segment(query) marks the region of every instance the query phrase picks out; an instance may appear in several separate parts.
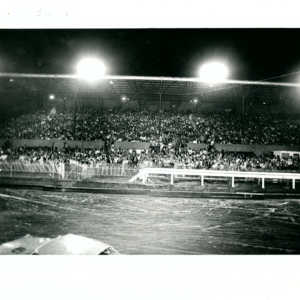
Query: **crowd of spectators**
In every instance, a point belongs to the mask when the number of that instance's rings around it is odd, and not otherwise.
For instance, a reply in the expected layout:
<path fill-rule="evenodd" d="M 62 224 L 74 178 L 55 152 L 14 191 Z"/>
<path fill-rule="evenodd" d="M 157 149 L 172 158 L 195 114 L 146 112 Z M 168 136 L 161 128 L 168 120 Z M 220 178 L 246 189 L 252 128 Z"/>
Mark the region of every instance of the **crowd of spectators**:
<path fill-rule="evenodd" d="M 135 150 L 115 149 L 112 147 L 109 151 L 93 149 L 76 149 L 66 148 L 60 150 L 56 148 L 27 148 L 22 147 L 14 149 L 6 149 L 0 148 L 0 161 L 4 162 L 17 161 L 25 163 L 33 163 L 62 162 L 67 165 L 75 163 L 92 167 L 97 167 L 111 165 L 121 165 L 129 168 L 150 167 L 187 168 L 201 169 L 224 170 L 251 171 L 257 170 L 272 171 L 279 170 L 300 171 L 300 161 L 299 157 L 291 157 L 286 160 L 272 154 L 256 156 L 254 153 L 231 152 L 217 151 L 212 147 L 205 149 L 195 151 L 190 149 L 181 149 L 176 152 L 173 148 L 169 149 L 165 147 L 161 150 L 152 148 L 141 150 Z"/>
<path fill-rule="evenodd" d="M 0 139 L 42 139 L 79 140 L 90 141 L 98 139 L 105 141 L 104 149 L 56 148 L 27 148 L 23 147 L 15 148 L 8 146 L 0 148 L 0 161 L 21 161 L 25 163 L 63 162 L 67 164 L 74 162 L 91 166 L 108 165 L 106 164 L 127 165 L 131 168 L 143 166 L 186 168 L 198 168 L 226 170 L 300 170 L 300 164 L 299 159 L 292 158 L 284 159 L 270 155 L 257 156 L 252 153 L 238 153 L 219 151 L 215 149 L 214 144 L 261 144 L 300 145 L 300 124 L 295 120 L 284 118 L 275 118 L 270 115 L 256 115 L 242 118 L 232 114 L 220 114 L 206 115 L 163 112 L 150 113 L 145 111 L 133 112 L 119 112 L 109 111 L 103 112 L 91 111 L 68 113 L 56 112 L 54 108 L 49 114 L 39 113 L 24 115 L 12 120 L 0 128 Z M 120 149 L 115 146 L 117 141 L 125 141 L 150 142 L 150 148 L 146 150 Z M 187 147 L 187 142 L 204 143 L 211 146 L 205 149 L 194 151 Z"/>
<path fill-rule="evenodd" d="M 136 112 L 119 112 L 107 111 L 103 113 L 92 111 L 82 113 L 66 113 L 56 112 L 48 114 L 42 113 L 23 115 L 1 126 L 0 135 L 2 139 L 14 138 L 25 139 L 50 139 L 55 138 L 65 140 L 84 140 L 89 141 L 98 139 L 116 141 L 130 141 L 161 142 L 165 144 L 183 142 L 231 144 L 268 144 L 291 145 L 300 145 L 300 124 L 297 120 L 275 117 L 271 115 L 258 115 L 241 117 L 236 115 L 227 113 L 221 114 L 203 115 L 165 112 L 153 113 L 144 111 Z"/>

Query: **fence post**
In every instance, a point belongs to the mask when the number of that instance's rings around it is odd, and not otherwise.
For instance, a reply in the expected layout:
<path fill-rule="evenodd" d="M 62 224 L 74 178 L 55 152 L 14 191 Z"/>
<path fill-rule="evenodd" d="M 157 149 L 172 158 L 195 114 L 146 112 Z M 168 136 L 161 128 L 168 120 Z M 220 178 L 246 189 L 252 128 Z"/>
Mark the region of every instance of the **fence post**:
<path fill-rule="evenodd" d="M 232 188 L 235 186 L 234 177 L 233 175 L 232 178 Z"/>
<path fill-rule="evenodd" d="M 143 181 L 142 179 L 143 184 L 146 184 L 147 180 L 147 176 L 148 177 L 146 173 L 144 173 L 143 176 Z"/>
<path fill-rule="evenodd" d="M 293 178 L 292 181 L 292 189 L 295 189 L 295 178 Z"/>
<path fill-rule="evenodd" d="M 171 185 L 174 185 L 174 174 L 172 172 L 171 177 Z"/>
<path fill-rule="evenodd" d="M 61 178 L 64 179 L 65 179 L 65 164 L 66 163 L 62 162 L 60 164 Z"/>

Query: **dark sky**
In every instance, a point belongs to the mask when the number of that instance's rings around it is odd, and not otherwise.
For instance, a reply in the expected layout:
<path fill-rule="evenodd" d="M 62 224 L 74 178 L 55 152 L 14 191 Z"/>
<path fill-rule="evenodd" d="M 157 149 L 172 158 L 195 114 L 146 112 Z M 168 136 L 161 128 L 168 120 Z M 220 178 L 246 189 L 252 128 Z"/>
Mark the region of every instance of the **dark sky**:
<path fill-rule="evenodd" d="M 198 66 L 207 59 L 220 58 L 231 66 L 232 79 L 262 79 L 286 73 L 294 72 L 300 70 L 300 29 L 177 29 L 135 30 L 115 29 L 107 30 L 102 29 L 98 30 L 0 30 L 0 71 L 5 72 L 63 73 L 72 73 L 77 60 L 81 57 L 88 54 L 102 57 L 108 67 L 108 73 L 114 75 L 177 76 L 195 76 Z M 295 77 L 287 78 L 283 80 L 295 80 Z"/>

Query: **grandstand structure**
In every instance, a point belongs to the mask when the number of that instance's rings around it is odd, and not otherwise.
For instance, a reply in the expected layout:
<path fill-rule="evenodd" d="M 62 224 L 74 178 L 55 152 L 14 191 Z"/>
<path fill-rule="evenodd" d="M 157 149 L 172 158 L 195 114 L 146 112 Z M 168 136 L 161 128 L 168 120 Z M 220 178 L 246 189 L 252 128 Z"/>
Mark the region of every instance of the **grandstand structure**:
<path fill-rule="evenodd" d="M 73 75 L 47 74 L 32 74 L 0 73 L 0 96 L 3 100 L 0 105 L 9 109 L 15 109 L 15 115 L 39 108 L 48 105 L 48 107 L 73 105 L 77 106 L 74 113 L 83 105 L 93 103 L 102 108 L 106 107 L 121 106 L 126 102 L 136 102 L 138 107 L 142 110 L 150 103 L 154 104 L 158 111 L 176 104 L 186 106 L 190 105 L 191 111 L 200 112 L 204 106 L 213 103 L 215 108 L 219 108 L 223 112 L 231 105 L 238 107 L 242 116 L 247 110 L 247 104 L 246 97 L 251 98 L 255 93 L 262 95 L 268 100 L 278 93 L 277 98 L 289 94 L 290 88 L 298 88 L 299 84 L 294 83 L 255 81 L 245 81 L 229 80 L 217 85 L 209 85 L 204 82 L 200 82 L 198 78 L 155 77 L 135 76 L 107 76 L 93 84 L 87 83 Z M 228 171 L 157 168 L 142 168 L 129 182 L 133 182 L 137 179 L 141 179 L 143 183 L 147 183 L 147 178 L 154 174 L 170 176 L 170 183 L 174 184 L 176 176 L 193 176 L 200 177 L 203 186 L 205 177 L 214 177 L 231 178 L 233 188 L 235 178 L 256 178 L 261 180 L 263 189 L 265 185 L 265 179 L 278 179 L 291 180 L 293 189 L 295 188 L 296 180 L 300 180 L 300 175 L 296 173 L 264 172 L 250 172 Z M 41 144 L 35 141 L 37 147 L 43 144 L 52 147 L 56 145 L 62 148 L 67 144 L 83 145 L 83 141 L 58 141 L 49 139 Z M 92 148 L 102 147 L 104 143 L 99 140 L 88 143 L 87 148 L 96 143 Z M 18 145 L 24 146 L 32 144 L 32 141 L 19 140 L 12 143 Z M 300 150 L 297 146 L 290 149 L 269 147 L 268 150 Z M 50 99 L 49 94 L 56 95 L 55 99 Z M 93 170 L 92 174 L 104 173 Z M 123 174 L 125 170 L 121 169 L 117 173 Z M 50 172 L 61 174 L 66 171 Z M 246 153 L 251 148 L 244 147 Z M 22 105 L 23 109 L 18 110 Z M 255 85 L 255 89 L 250 88 Z M 240 145 L 239 149 L 244 148 Z M 280 93 L 277 92 L 280 87 Z"/>

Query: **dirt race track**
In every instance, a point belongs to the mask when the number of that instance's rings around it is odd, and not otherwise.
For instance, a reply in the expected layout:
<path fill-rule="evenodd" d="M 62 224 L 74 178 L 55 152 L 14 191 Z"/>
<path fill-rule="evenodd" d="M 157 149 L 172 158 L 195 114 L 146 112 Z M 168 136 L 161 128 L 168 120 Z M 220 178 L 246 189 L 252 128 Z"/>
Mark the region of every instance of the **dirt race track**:
<path fill-rule="evenodd" d="M 120 195 L 50 192 L 26 190 L 0 189 L 0 243 L 15 239 L 29 233 L 36 236 L 51 237 L 67 233 L 74 233 L 101 240 L 113 246 L 124 254 L 300 254 L 300 200 L 242 200 L 187 198 L 174 198 L 131 195 Z"/>

